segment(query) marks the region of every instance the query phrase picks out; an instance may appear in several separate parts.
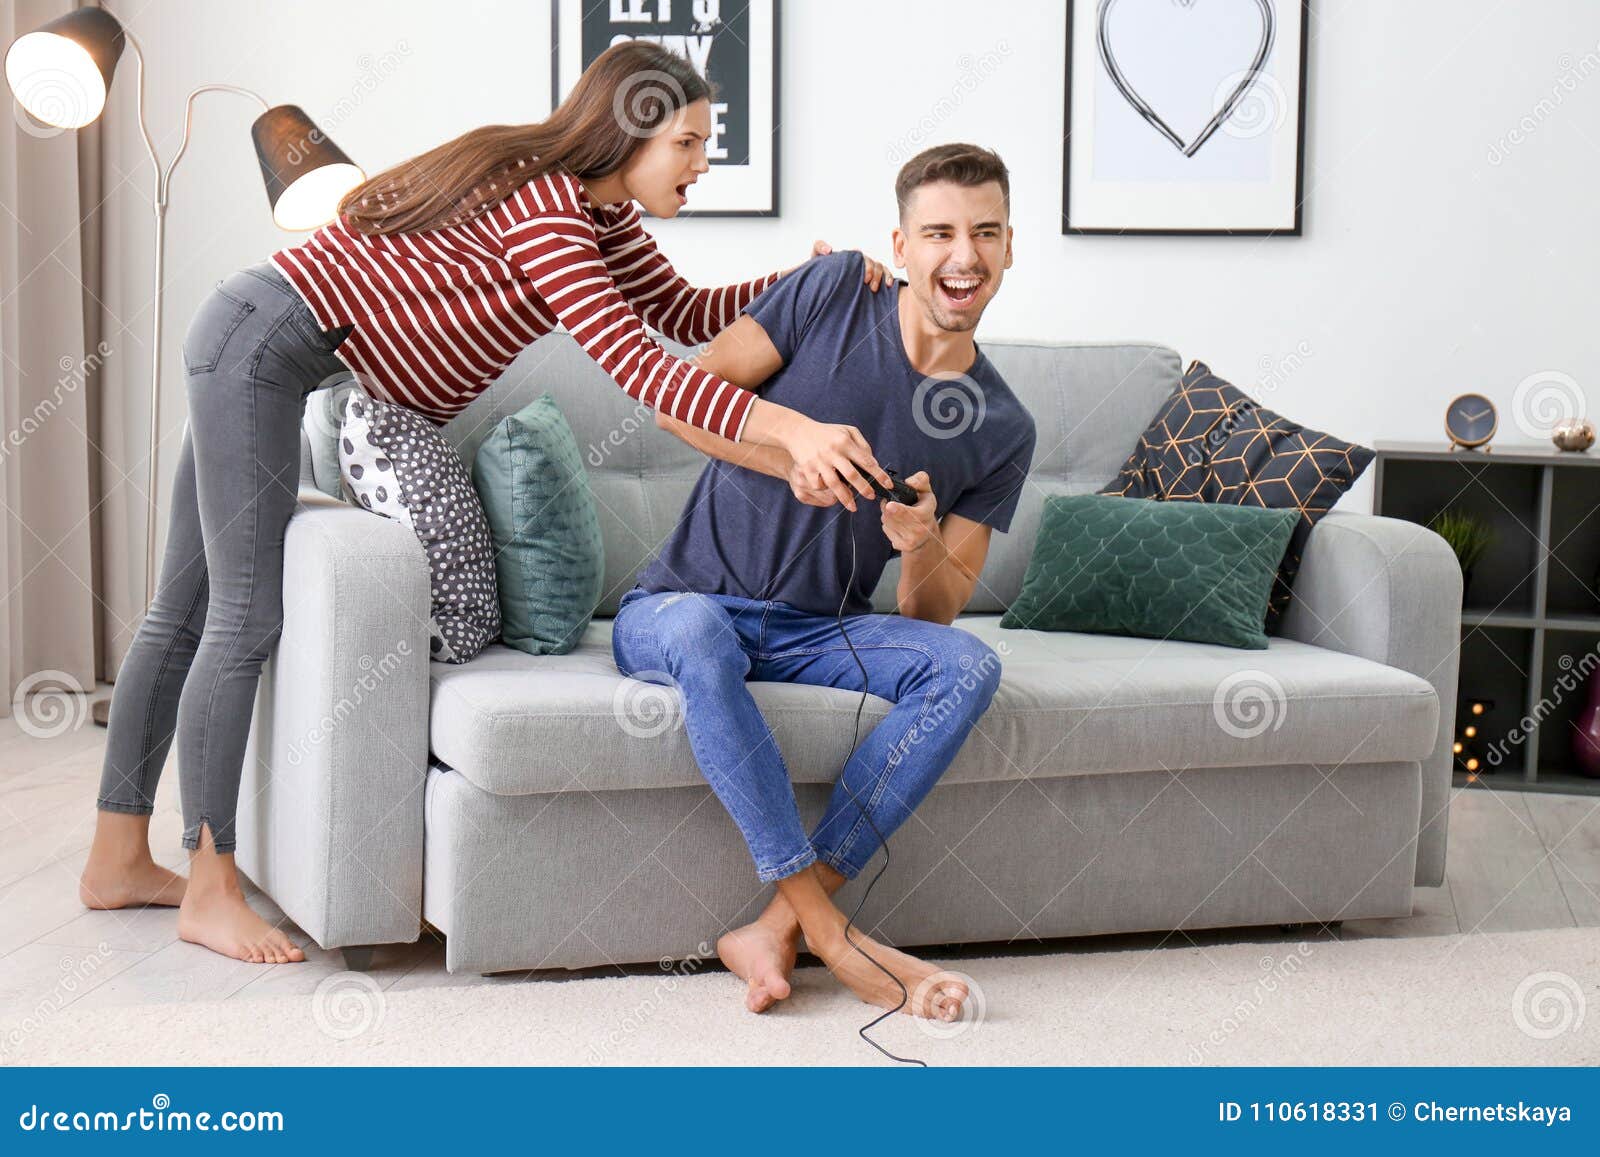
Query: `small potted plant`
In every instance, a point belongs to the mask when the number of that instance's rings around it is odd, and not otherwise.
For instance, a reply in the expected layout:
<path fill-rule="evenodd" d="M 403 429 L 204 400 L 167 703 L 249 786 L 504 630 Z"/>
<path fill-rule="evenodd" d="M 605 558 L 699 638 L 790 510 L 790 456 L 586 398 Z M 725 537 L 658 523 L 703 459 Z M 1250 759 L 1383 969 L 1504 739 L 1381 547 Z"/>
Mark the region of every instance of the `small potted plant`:
<path fill-rule="evenodd" d="M 1490 525 L 1482 519 L 1453 507 L 1438 514 L 1430 524 L 1430 528 L 1443 537 L 1456 554 L 1463 573 L 1463 601 L 1470 586 L 1474 566 L 1495 541 L 1495 533 Z"/>

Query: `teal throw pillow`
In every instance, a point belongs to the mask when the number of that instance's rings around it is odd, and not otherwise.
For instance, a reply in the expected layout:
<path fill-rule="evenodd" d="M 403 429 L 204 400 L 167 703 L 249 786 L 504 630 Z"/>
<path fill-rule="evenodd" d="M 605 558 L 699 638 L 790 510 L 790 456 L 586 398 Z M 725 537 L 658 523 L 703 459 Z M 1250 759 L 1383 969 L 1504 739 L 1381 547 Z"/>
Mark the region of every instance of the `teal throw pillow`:
<path fill-rule="evenodd" d="M 519 412 L 501 420 L 482 443 L 474 459 L 473 480 L 488 521 L 494 544 L 504 644 L 535 654 L 565 654 L 577 646 L 602 592 L 604 564 L 603 544 L 597 514 L 575 437 L 551 396 L 546 393 Z"/>

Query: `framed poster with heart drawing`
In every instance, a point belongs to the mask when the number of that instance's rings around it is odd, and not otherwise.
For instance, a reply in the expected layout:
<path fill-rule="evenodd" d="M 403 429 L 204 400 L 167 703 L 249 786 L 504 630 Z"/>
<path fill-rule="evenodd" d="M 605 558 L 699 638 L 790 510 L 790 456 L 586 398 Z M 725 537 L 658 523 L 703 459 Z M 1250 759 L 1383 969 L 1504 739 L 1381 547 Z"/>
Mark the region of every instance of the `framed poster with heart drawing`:
<path fill-rule="evenodd" d="M 1065 234 L 1296 235 L 1301 234 L 1308 0 L 1067 0 L 1063 225 Z"/>

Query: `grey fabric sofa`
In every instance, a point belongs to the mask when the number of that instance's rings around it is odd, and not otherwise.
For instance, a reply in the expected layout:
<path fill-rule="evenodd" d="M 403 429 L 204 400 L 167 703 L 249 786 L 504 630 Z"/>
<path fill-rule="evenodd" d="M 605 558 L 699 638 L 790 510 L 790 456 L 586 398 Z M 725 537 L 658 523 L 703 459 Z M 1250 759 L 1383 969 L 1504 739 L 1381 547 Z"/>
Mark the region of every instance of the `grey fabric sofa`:
<path fill-rule="evenodd" d="M 1090 492 L 1109 479 L 1183 368 L 1176 351 L 1154 344 L 984 343 L 988 354 L 1035 416 L 1039 438 L 1030 480 L 1010 534 L 996 535 L 975 601 L 957 623 L 1001 651 L 1004 675 L 995 699 L 942 781 L 890 843 L 892 864 L 861 916 L 865 927 L 901 946 L 1409 915 L 1414 887 L 1443 881 L 1460 599 L 1459 566 L 1441 538 L 1414 524 L 1336 510 L 1312 532 L 1284 628 L 1265 652 L 1127 637 L 1000 630 L 999 615 L 1018 590 L 1046 496 Z M 610 617 L 637 569 L 674 523 L 703 460 L 619 391 L 562 333 L 535 344 L 445 432 L 468 458 L 495 421 L 549 390 L 583 446 L 606 541 L 606 590 L 594 622 L 573 654 L 537 658 L 496 644 L 465 666 L 427 661 L 428 581 L 420 550 L 406 527 L 337 501 L 336 449 L 325 406 L 307 405 L 302 506 L 288 527 L 284 633 L 261 684 L 239 823 L 239 864 L 314 939 L 359 963 L 363 946 L 417 939 L 425 921 L 446 935 L 448 968 L 483 972 L 635 962 L 704 955 L 722 930 L 753 917 L 767 897 L 735 828 L 697 772 L 673 692 L 620 677 L 610 657 Z M 815 822 L 846 753 L 856 693 L 760 682 L 751 686 L 791 769 L 804 820 Z M 878 588 L 878 610 L 893 610 L 894 568 Z M 870 699 L 862 734 L 888 711 Z M 871 871 L 840 894 L 851 908 Z"/>

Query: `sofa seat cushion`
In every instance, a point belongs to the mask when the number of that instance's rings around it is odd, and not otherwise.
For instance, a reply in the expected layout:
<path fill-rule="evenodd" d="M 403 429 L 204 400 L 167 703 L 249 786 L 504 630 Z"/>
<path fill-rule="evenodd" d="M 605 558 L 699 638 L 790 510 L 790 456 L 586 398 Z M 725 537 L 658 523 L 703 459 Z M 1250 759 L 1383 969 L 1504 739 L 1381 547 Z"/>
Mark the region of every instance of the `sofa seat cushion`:
<path fill-rule="evenodd" d="M 1093 634 L 1000 629 L 998 615 L 969 615 L 957 621 L 1000 653 L 1004 672 L 995 698 L 943 778 L 948 783 L 1125 771 L 1309 763 L 1418 761 L 1429 756 L 1437 739 L 1438 699 L 1428 681 L 1394 667 L 1276 636 L 1265 650 L 1247 652 L 1220 645 Z M 704 785 L 684 729 L 677 692 L 621 677 L 611 656 L 611 619 L 596 619 L 572 652 L 538 657 L 495 644 L 464 665 L 432 664 L 431 747 L 435 757 L 487 792 L 508 795 Z M 859 693 L 831 688 L 755 681 L 749 685 L 796 782 L 833 782 L 845 759 Z M 869 696 L 860 727 L 864 736 L 891 708 L 886 701 Z"/>

